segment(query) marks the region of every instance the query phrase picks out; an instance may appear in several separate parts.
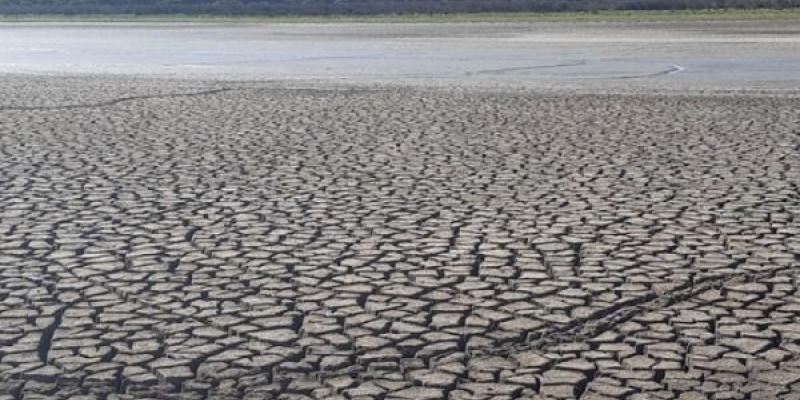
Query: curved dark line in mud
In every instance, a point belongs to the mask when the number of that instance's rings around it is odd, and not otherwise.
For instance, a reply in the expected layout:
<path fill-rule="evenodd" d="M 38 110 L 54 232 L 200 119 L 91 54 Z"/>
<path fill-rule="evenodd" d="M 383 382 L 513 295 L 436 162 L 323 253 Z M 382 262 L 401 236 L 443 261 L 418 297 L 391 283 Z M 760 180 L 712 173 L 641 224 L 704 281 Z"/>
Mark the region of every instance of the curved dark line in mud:
<path fill-rule="evenodd" d="M 230 91 L 235 89 L 229 88 L 216 89 L 187 93 L 178 93 L 154 95 L 128 96 L 114 99 L 102 102 L 79 104 L 74 104 L 47 106 L 10 106 L 0 107 L 0 111 L 35 111 L 58 110 L 107 107 L 121 103 L 130 101 L 163 98 L 169 98 L 190 97 L 215 94 Z"/>
<path fill-rule="evenodd" d="M 471 72 L 465 73 L 468 75 L 501 74 L 508 72 L 512 72 L 529 70 L 544 69 L 566 67 L 579 66 L 588 64 L 586 60 L 580 60 L 575 62 L 570 63 L 566 63 L 547 65 L 538 65 L 532 66 L 514 67 L 482 70 Z"/>
<path fill-rule="evenodd" d="M 627 79 L 646 78 L 671 75 L 678 73 L 686 69 L 678 65 L 672 64 L 667 69 L 653 73 L 649 74 L 635 75 L 623 76 L 615 77 L 618 79 Z"/>

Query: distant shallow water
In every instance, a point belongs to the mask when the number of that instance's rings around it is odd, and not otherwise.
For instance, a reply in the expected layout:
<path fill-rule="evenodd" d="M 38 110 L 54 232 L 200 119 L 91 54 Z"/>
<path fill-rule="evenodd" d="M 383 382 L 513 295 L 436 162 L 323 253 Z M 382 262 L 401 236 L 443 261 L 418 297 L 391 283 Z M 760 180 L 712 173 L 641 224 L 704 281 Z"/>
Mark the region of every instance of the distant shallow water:
<path fill-rule="evenodd" d="M 549 87 L 600 87 L 687 88 L 800 89 L 800 34 L 790 22 L 589 24 L 538 23 L 523 24 L 287 24 L 277 25 L 129 24 L 0 24 L 0 72 L 31 73 L 100 73 L 157 75 L 193 78 L 283 80 L 311 80 L 342 83 L 388 83 L 434 85 Z"/>

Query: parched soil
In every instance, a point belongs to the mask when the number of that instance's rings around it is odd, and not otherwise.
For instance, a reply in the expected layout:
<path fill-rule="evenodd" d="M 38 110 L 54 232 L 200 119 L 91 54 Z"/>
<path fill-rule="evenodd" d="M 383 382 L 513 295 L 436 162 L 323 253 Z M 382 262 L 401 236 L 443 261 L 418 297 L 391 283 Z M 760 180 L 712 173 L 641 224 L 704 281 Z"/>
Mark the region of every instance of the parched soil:
<path fill-rule="evenodd" d="M 800 399 L 800 113 L 799 97 L 621 94 L 617 95 L 382 88 L 327 90 L 281 88 L 267 85 L 111 78 L 3 77 L 0 87 L 0 370 L 1 399 L 534 399 Z"/>

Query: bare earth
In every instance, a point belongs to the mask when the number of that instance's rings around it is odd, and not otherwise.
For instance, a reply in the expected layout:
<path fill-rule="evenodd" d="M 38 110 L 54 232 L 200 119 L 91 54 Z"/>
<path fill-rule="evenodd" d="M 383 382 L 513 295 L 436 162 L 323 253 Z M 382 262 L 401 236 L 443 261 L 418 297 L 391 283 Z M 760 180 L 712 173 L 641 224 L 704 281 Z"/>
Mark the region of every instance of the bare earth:
<path fill-rule="evenodd" d="M 223 80 L 312 80 L 317 84 L 390 84 L 440 86 L 524 87 L 542 89 L 661 90 L 783 90 L 800 88 L 800 20 L 734 22 L 570 23 L 332 24 L 255 24 L 251 25 L 199 24 L 166 24 L 38 23 L 0 24 L 0 72 L 145 74 L 172 77 Z"/>
<path fill-rule="evenodd" d="M 664 96 L 611 79 L 593 93 L 409 86 L 395 77 L 391 86 L 333 87 L 328 79 L 277 84 L 264 81 L 169 79 L 154 69 L 145 75 L 0 76 L 0 399 L 412 399 L 800 399 L 800 98 L 797 77 L 772 75 L 770 90 L 743 78 L 741 91 L 722 92 L 721 80 L 680 81 Z M 640 83 L 652 92 L 673 74 L 649 77 Z"/>

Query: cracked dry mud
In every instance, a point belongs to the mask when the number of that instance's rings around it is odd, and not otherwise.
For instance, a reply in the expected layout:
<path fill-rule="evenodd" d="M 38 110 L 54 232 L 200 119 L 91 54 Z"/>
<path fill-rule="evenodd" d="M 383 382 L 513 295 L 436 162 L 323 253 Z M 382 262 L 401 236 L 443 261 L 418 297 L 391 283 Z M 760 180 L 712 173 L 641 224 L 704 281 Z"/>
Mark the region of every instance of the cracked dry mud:
<path fill-rule="evenodd" d="M 534 94 L 455 90 L 309 90 L 146 80 L 6 77 L 0 92 L 4 100 L 0 115 L 0 398 L 5 399 L 505 399 L 573 398 L 596 399 L 800 399 L 800 187 L 799 99 L 788 97 Z"/>

